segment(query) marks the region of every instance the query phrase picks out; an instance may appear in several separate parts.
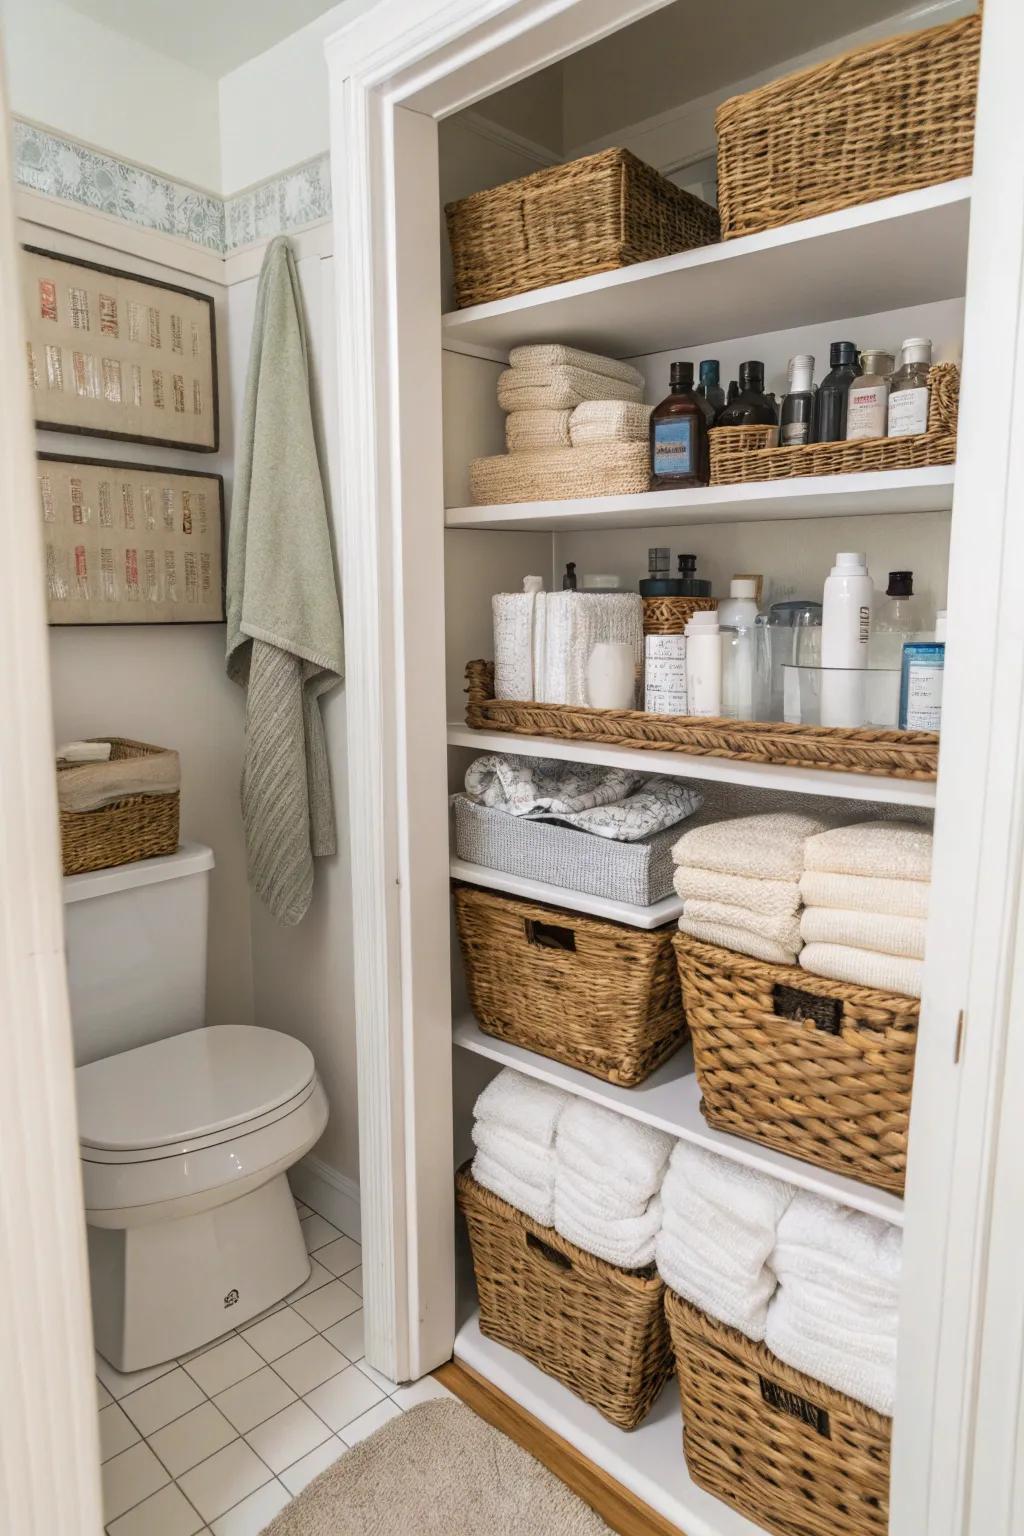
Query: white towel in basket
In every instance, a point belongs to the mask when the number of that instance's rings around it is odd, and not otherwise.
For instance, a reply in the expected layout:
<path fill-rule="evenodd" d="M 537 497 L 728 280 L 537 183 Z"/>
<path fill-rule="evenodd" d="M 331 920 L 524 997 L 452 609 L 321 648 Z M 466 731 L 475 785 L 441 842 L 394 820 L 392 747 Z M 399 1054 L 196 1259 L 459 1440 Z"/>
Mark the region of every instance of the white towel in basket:
<path fill-rule="evenodd" d="M 924 881 L 930 881 L 933 837 L 929 828 L 913 822 L 876 820 L 839 827 L 808 839 L 805 851 L 805 867 L 809 870 L 820 870 L 842 874 Z"/>
<path fill-rule="evenodd" d="M 553 1147 L 558 1122 L 570 1099 L 570 1095 L 559 1089 L 506 1067 L 499 1072 L 478 1097 L 474 1107 L 474 1119 L 504 1126 L 541 1147 Z"/>
<path fill-rule="evenodd" d="M 913 997 L 921 997 L 924 966 L 922 961 L 838 944 L 814 942 L 804 946 L 800 953 L 799 962 L 807 972 L 828 978 L 882 991 Z"/>

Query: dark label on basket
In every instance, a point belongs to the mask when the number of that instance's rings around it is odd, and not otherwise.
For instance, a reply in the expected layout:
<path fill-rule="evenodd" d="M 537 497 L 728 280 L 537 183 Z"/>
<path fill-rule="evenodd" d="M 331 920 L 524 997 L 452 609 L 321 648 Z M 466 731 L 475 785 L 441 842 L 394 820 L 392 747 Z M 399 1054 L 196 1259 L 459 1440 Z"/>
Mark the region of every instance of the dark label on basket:
<path fill-rule="evenodd" d="M 839 1035 L 843 1014 L 843 1005 L 840 999 L 825 998 L 778 982 L 773 988 L 773 1009 L 776 1016 L 800 1022 L 807 1020 L 812 1021 L 817 1029 L 835 1035 Z"/>
<path fill-rule="evenodd" d="M 759 1379 L 762 1398 L 765 1403 L 774 1409 L 785 1413 L 799 1420 L 815 1430 L 820 1435 L 825 1438 L 831 1438 L 828 1412 L 804 1398 L 762 1375 Z"/>

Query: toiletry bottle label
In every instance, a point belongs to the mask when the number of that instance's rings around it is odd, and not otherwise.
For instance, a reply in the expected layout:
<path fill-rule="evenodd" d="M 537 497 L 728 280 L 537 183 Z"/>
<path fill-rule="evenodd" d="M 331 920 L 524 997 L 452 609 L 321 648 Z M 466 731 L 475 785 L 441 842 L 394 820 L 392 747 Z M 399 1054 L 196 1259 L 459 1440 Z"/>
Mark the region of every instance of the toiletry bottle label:
<path fill-rule="evenodd" d="M 787 447 L 800 446 L 808 444 L 810 440 L 810 421 L 786 423 L 780 428 L 780 446 Z"/>
<path fill-rule="evenodd" d="M 888 435 L 892 437 L 923 434 L 927 428 L 929 390 L 926 386 L 893 392 L 889 399 L 888 410 Z"/>
<path fill-rule="evenodd" d="M 647 635 L 645 639 L 645 710 L 650 713 L 663 714 L 687 714 L 686 663 L 686 637 L 682 635 Z"/>
<path fill-rule="evenodd" d="M 885 437 L 887 433 L 888 391 L 884 384 L 859 388 L 851 388 L 848 399 L 847 426 L 847 440 L 873 439 Z"/>
<path fill-rule="evenodd" d="M 941 730 L 942 701 L 944 674 L 944 653 L 932 646 L 915 647 L 909 644 L 904 651 L 904 690 L 900 725 L 909 730 L 936 731 Z"/>
<path fill-rule="evenodd" d="M 694 453 L 693 449 L 694 423 L 693 419 L 677 419 L 654 422 L 654 431 L 652 472 L 656 476 L 691 476 L 694 472 Z"/>

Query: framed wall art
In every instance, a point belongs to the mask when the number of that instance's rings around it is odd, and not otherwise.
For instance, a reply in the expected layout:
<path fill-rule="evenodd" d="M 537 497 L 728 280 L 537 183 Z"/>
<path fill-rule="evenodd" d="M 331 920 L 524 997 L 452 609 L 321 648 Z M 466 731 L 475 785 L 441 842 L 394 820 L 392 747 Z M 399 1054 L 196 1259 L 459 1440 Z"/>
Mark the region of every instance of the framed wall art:
<path fill-rule="evenodd" d="M 38 460 L 39 511 L 44 535 L 49 623 L 56 625 L 222 622 L 225 618 L 223 480 L 219 474 L 40 453 Z"/>
<path fill-rule="evenodd" d="M 27 326 L 27 367 L 38 428 L 207 452 L 216 451 L 220 443 L 214 306 L 211 296 L 26 245 L 22 264 Z"/>

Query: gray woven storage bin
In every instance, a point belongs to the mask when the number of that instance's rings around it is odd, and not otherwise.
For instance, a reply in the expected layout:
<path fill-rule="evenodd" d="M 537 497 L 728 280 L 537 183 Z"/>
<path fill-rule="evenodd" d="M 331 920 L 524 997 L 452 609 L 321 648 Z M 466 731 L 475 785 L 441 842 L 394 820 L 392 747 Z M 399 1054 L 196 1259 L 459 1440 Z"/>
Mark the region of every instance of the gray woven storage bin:
<path fill-rule="evenodd" d="M 684 829 L 682 823 L 634 843 L 618 842 L 549 821 L 537 821 L 479 805 L 460 794 L 453 797 L 455 854 L 461 860 L 565 889 L 647 907 L 673 893 L 671 849 Z"/>

